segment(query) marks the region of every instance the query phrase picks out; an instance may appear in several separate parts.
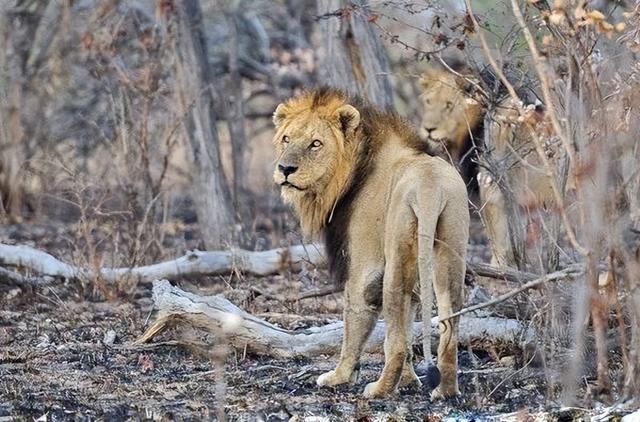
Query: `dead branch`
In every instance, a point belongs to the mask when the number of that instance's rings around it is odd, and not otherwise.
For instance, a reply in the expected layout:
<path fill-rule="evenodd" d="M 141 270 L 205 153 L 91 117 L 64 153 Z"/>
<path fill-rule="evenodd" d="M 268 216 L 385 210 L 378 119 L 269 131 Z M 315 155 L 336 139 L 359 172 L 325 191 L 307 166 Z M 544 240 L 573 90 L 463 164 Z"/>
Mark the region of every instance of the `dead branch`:
<path fill-rule="evenodd" d="M 264 276 L 281 273 L 288 271 L 299 272 L 305 264 L 322 267 L 326 264 L 323 246 L 318 244 L 298 245 L 264 251 L 251 251 L 240 249 L 232 249 L 228 251 L 191 251 L 179 258 L 150 265 L 137 267 L 103 268 L 97 272 L 91 269 L 73 266 L 65 263 L 47 253 L 25 245 L 8 245 L 0 243 L 0 266 L 22 267 L 38 273 L 41 277 L 37 281 L 31 280 L 12 272 L 12 284 L 46 284 L 52 281 L 54 276 L 69 279 L 85 279 L 100 278 L 104 281 L 113 283 L 124 279 L 135 280 L 142 283 L 149 283 L 158 279 L 176 280 L 182 278 L 190 278 L 215 275 L 222 275 L 237 272 L 258 276 Z M 482 263 L 467 263 L 467 274 L 521 283 L 540 279 L 539 275 L 508 268 L 498 268 Z M 341 291 L 331 286 L 283 299 L 287 301 L 295 301 L 332 294 Z M 576 271 L 573 265 L 563 270 L 568 274 Z M 9 277 L 0 277 L 0 281 L 9 282 Z"/>
<path fill-rule="evenodd" d="M 202 330 L 216 334 L 223 332 L 232 346 L 241 349 L 245 348 L 254 353 L 283 358 L 298 356 L 313 356 L 338 352 L 341 344 L 344 327 L 342 321 L 323 326 L 294 331 L 282 329 L 238 308 L 221 295 L 211 296 L 201 296 L 184 291 L 170 284 L 167 280 L 154 281 L 153 290 L 154 306 L 159 312 L 156 320 L 136 342 L 138 344 L 147 342 L 167 328 L 181 323 Z M 490 317 L 483 318 L 463 317 L 460 322 L 460 342 L 464 344 L 485 342 L 509 344 L 521 349 L 530 345 L 534 340 L 534 331 L 515 320 Z M 379 321 L 373 331 L 366 346 L 368 351 L 381 351 L 384 339 L 385 327 L 384 322 Z M 421 344 L 421 323 L 415 322 L 412 327 L 414 344 Z M 435 333 L 439 322 L 436 316 L 431 322 Z"/>
<path fill-rule="evenodd" d="M 29 285 L 33 286 L 50 284 L 53 280 L 52 278 L 47 276 L 41 277 L 28 277 L 1 267 L 0 268 L 0 282 L 7 284 L 17 285 L 20 286 Z"/>
<path fill-rule="evenodd" d="M 488 264 L 480 263 L 467 263 L 467 274 L 477 276 L 509 281 L 521 283 L 530 281 L 539 278 L 540 276 L 535 274 L 507 267 L 503 267 L 499 268 Z"/>
<path fill-rule="evenodd" d="M 89 279 L 98 277 L 107 282 L 115 282 L 122 279 L 136 279 L 140 282 L 150 282 L 161 278 L 174 279 L 186 277 L 226 274 L 235 271 L 259 276 L 263 276 L 282 272 L 286 270 L 299 271 L 303 263 L 320 264 L 324 263 L 323 248 L 316 245 L 301 245 L 258 252 L 235 249 L 224 251 L 206 252 L 194 250 L 179 258 L 151 265 L 131 268 L 101 268 L 98 273 L 92 270 L 67 264 L 47 253 L 24 245 L 19 246 L 0 244 L 0 265 L 24 267 L 43 275 L 73 279 Z"/>
<path fill-rule="evenodd" d="M 328 286 L 326 287 L 312 290 L 302 293 L 295 297 L 289 300 L 293 302 L 310 298 L 314 298 L 321 297 L 337 293 L 342 291 L 335 286 Z"/>
<path fill-rule="evenodd" d="M 518 288 L 510 291 L 493 299 L 486 302 L 468 307 L 454 313 L 442 321 L 459 316 L 503 302 L 516 295 L 527 290 L 538 286 L 547 282 L 552 282 L 570 279 L 583 272 L 584 272 L 584 266 L 579 264 L 574 264 L 564 269 L 530 281 Z"/>

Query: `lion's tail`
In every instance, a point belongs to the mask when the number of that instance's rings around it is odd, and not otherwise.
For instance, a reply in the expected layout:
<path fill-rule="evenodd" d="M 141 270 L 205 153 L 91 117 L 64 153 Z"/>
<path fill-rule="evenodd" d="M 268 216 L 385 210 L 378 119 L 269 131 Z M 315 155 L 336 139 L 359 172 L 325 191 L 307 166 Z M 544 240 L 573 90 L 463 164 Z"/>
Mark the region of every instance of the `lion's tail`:
<path fill-rule="evenodd" d="M 422 340 L 424 357 L 424 361 L 419 367 L 422 373 L 426 369 L 426 379 L 427 383 L 431 389 L 435 388 L 440 382 L 440 373 L 438 369 L 434 364 L 431 346 L 431 333 L 432 329 L 431 318 L 433 303 L 433 288 L 435 279 L 434 262 L 434 241 L 438 215 L 433 215 L 435 210 L 423 206 L 422 210 L 415 210 L 418 217 L 418 270 L 420 290 L 420 298 L 422 313 Z"/>

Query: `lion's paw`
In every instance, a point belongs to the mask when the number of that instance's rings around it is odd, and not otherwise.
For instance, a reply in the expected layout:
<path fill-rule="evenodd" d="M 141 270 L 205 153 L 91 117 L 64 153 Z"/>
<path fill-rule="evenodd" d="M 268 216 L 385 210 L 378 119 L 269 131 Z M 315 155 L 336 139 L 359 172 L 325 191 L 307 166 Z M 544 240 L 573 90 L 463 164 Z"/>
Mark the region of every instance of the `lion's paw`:
<path fill-rule="evenodd" d="M 423 386 L 421 381 L 415 373 L 410 373 L 412 374 L 403 374 L 399 382 L 399 387 L 404 388 L 415 388 L 419 389 Z"/>
<path fill-rule="evenodd" d="M 384 394 L 381 390 L 378 382 L 373 382 L 368 384 L 367 384 L 364 390 L 363 395 L 365 398 L 379 398 L 383 396 L 384 396 Z"/>
<path fill-rule="evenodd" d="M 398 390 L 395 388 L 390 389 L 392 390 L 385 389 L 383 385 L 378 381 L 367 384 L 363 392 L 363 396 L 366 398 L 374 399 L 378 398 L 382 398 L 389 395 L 397 393 Z"/>
<path fill-rule="evenodd" d="M 437 387 L 432 391 L 430 396 L 432 400 L 439 400 L 454 397 L 459 395 L 460 393 L 458 389 L 457 388 L 444 390 L 441 385 Z"/>
<path fill-rule="evenodd" d="M 344 376 L 334 370 L 321 374 L 317 379 L 316 384 L 319 386 L 327 386 L 331 387 L 336 386 L 342 384 L 349 383 L 354 381 L 354 374 L 349 374 L 349 376 Z"/>

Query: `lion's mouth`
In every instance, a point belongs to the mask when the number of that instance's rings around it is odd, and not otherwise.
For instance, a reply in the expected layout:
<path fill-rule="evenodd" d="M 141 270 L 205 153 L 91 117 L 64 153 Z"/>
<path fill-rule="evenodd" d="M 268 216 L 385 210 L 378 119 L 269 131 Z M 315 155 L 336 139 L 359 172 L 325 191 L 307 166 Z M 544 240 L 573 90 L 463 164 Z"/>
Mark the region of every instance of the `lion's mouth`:
<path fill-rule="evenodd" d="M 282 188 L 283 187 L 286 187 L 293 188 L 299 191 L 303 191 L 306 190 L 295 185 L 290 182 L 285 180 L 285 181 L 281 183 Z"/>
<path fill-rule="evenodd" d="M 449 140 L 447 136 L 434 136 L 436 135 L 432 133 L 434 132 L 430 132 L 427 136 L 428 139 L 437 142 L 446 142 Z"/>

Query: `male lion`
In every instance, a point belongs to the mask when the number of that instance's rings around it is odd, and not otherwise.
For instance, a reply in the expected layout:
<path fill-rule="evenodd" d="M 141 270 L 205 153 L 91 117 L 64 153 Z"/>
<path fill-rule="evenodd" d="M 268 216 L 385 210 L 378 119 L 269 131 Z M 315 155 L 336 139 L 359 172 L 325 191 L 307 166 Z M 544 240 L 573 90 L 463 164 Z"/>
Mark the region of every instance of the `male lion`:
<path fill-rule="evenodd" d="M 420 81 L 422 91 L 420 98 L 423 105 L 422 121 L 420 131 L 421 136 L 435 149 L 448 156 L 456 166 L 473 145 L 473 137 L 474 133 L 481 123 L 484 116 L 483 106 L 476 93 L 479 81 L 471 74 L 470 70 L 460 65 L 454 65 L 456 74 L 441 67 L 432 67 L 422 74 Z"/>
<path fill-rule="evenodd" d="M 428 69 L 419 80 L 423 91 L 420 97 L 424 107 L 421 126 L 421 135 L 435 148 L 440 147 L 453 163 L 460 166 L 465 182 L 477 176 L 482 213 L 492 248 L 492 264 L 514 266 L 515 260 L 507 220 L 505 199 L 495 179 L 499 178 L 508 181 L 517 204 L 529 212 L 536 208 L 554 206 L 553 190 L 533 145 L 533 131 L 540 129 L 539 125 L 545 118 L 543 111 L 537 108 L 529 110 L 524 117 L 519 115 L 517 104 L 509 97 L 502 99 L 494 108 L 488 128 L 492 138 L 483 141 L 484 130 L 483 121 L 487 112 L 487 106 L 476 90 L 480 82 L 467 67 L 458 63 L 452 65 L 454 73 L 447 69 L 436 67 Z M 492 177 L 487 170 L 476 171 L 472 162 L 478 155 L 471 152 L 473 146 L 481 148 L 480 161 L 491 161 L 499 167 L 499 174 Z M 548 156 L 559 156 L 556 146 L 549 143 L 545 145 Z"/>
<path fill-rule="evenodd" d="M 366 341 L 381 309 L 387 325 L 385 344 L 385 366 L 378 381 L 368 384 L 364 391 L 366 397 L 380 397 L 393 392 L 399 384 L 421 384 L 412 367 L 410 328 L 416 306 L 414 288 L 420 287 L 425 329 L 430 331 L 431 284 L 435 291 L 439 318 L 446 318 L 461 307 L 469 222 L 466 188 L 456 170 L 442 159 L 426 154 L 425 145 L 407 123 L 395 115 L 381 112 L 358 98 L 350 98 L 341 91 L 326 88 L 305 93 L 278 106 L 273 117 L 276 128 L 274 140 L 278 156 L 274 176 L 284 199 L 293 206 L 307 235 L 323 235 L 329 260 L 329 269 L 335 282 L 345 284 L 344 337 L 337 369 L 321 375 L 317 381 L 318 385 L 334 386 L 351 381 Z M 440 337 L 437 361 L 442 381 L 431 397 L 458 395 L 457 374 L 457 348 L 458 318 L 453 318 L 440 324 Z M 427 330 L 425 356 L 430 361 L 429 331 Z"/>

